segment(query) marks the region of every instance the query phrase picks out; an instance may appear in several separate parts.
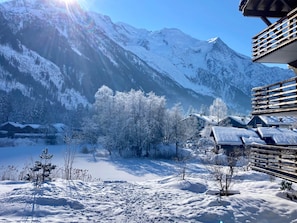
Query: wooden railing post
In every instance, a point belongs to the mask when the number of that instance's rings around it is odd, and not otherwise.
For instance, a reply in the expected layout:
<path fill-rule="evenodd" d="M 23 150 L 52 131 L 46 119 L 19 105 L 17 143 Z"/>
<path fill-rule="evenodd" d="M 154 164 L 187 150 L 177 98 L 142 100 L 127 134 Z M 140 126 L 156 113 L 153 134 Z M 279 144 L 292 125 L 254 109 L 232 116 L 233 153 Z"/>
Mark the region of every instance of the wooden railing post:
<path fill-rule="evenodd" d="M 296 92 L 295 97 L 295 103 L 296 101 L 295 105 L 296 107 L 297 103 L 297 78 L 295 78 L 295 88 Z"/>
<path fill-rule="evenodd" d="M 283 96 L 285 95 L 281 94 L 279 98 L 279 102 L 280 104 L 285 101 L 282 99 L 285 97 Z M 279 88 L 280 86 L 280 93 L 282 93 L 284 92 L 282 88 L 283 84 L 284 83 L 280 83 Z M 280 108 L 283 106 L 281 105 L 278 107 Z"/>
<path fill-rule="evenodd" d="M 282 169 L 282 160 L 281 162 L 282 156 L 282 151 L 279 147 L 278 152 L 279 150 L 279 169 Z"/>

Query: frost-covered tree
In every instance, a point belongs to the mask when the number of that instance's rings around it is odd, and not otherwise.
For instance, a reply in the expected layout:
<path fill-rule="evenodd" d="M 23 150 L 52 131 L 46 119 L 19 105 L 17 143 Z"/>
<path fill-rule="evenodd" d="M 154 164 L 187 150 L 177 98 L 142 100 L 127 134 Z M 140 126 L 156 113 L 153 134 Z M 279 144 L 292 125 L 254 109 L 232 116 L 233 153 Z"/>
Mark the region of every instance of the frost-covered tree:
<path fill-rule="evenodd" d="M 128 92 L 114 92 L 106 86 L 102 86 L 96 93 L 95 97 L 93 121 L 99 126 L 98 137 L 100 141 L 110 152 L 117 151 L 122 155 L 123 151 L 129 151 L 134 155 L 138 156 L 149 155 L 151 149 L 157 144 L 162 142 L 163 136 L 163 121 L 164 123 L 166 101 L 164 97 L 157 96 L 153 93 L 146 94 L 139 90 L 132 90 Z"/>
<path fill-rule="evenodd" d="M 224 118 L 225 117 L 226 117 L 228 110 L 227 106 L 221 98 L 216 98 L 213 102 L 209 109 L 209 112 L 211 116 L 215 116 L 217 118 L 217 122 L 218 122 Z"/>
<path fill-rule="evenodd" d="M 174 143 L 176 148 L 176 157 L 180 156 L 179 155 L 179 144 L 186 139 L 186 126 L 184 121 L 183 123 L 183 118 L 184 118 L 183 114 L 183 110 L 180 104 L 177 104 L 172 108 L 168 110 L 167 109 L 165 127 L 164 129 L 165 133 L 165 137 L 168 143 Z"/>
<path fill-rule="evenodd" d="M 7 94 L 0 94 L 0 123 L 2 123 L 8 121 L 9 117 L 9 115 L 11 112 L 11 104 Z"/>

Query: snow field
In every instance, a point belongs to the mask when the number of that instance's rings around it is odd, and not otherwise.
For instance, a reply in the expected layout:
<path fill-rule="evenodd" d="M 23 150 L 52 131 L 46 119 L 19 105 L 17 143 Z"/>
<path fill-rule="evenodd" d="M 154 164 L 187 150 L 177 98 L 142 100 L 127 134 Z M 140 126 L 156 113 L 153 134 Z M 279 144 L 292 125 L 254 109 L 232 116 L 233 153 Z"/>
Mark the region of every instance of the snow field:
<path fill-rule="evenodd" d="M 89 170 L 93 177 L 93 181 L 89 182 L 77 181 L 69 181 L 58 179 L 45 184 L 40 188 L 35 188 L 32 183 L 13 181 L 0 181 L 0 222 L 130 222 L 169 222 L 234 223 L 243 222 L 250 223 L 254 222 L 273 223 L 297 223 L 297 209 L 296 202 L 286 199 L 285 194 L 280 189 L 280 179 L 271 180 L 270 176 L 252 171 L 244 171 L 241 167 L 237 170 L 232 189 L 241 193 L 226 197 L 220 197 L 211 193 L 219 188 L 217 184 L 209 174 L 208 167 L 202 164 L 197 160 L 193 160 L 186 163 L 186 171 L 185 180 L 181 180 L 180 171 L 181 165 L 173 161 L 141 159 L 130 159 L 112 158 L 104 155 L 95 158 L 90 154 L 83 154 L 77 153 L 74 165 L 80 168 Z M 13 164 L 15 162 L 21 166 L 28 156 L 37 159 L 44 146 L 29 146 L 25 147 L 0 148 L 0 165 Z M 59 165 L 63 160 L 63 146 L 50 146 L 48 152 L 55 155 L 51 163 Z"/>

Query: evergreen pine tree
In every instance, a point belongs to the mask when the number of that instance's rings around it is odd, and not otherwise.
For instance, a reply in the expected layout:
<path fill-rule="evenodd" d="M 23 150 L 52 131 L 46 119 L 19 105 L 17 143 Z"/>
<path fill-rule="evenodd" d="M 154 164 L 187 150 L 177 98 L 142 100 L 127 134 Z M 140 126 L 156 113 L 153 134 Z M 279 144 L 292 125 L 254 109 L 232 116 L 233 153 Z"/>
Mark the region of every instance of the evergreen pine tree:
<path fill-rule="evenodd" d="M 52 165 L 52 164 L 50 161 L 52 158 L 54 156 L 48 153 L 48 148 L 44 149 L 41 155 L 40 154 L 41 161 L 36 161 L 34 166 L 35 167 L 31 168 L 32 172 L 32 174 L 28 174 L 26 178 L 26 179 L 34 182 L 35 186 L 40 186 L 45 182 L 51 181 L 50 175 L 52 170 L 56 169 L 56 165 Z"/>

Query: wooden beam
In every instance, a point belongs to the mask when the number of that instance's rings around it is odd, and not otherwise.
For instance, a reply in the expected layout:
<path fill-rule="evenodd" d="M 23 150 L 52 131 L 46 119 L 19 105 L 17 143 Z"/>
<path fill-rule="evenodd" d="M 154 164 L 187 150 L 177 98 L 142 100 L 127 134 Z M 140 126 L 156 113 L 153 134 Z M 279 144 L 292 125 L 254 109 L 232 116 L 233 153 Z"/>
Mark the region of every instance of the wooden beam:
<path fill-rule="evenodd" d="M 268 26 L 272 25 L 272 24 L 267 18 L 267 17 L 262 16 L 260 17 L 264 23 Z"/>

